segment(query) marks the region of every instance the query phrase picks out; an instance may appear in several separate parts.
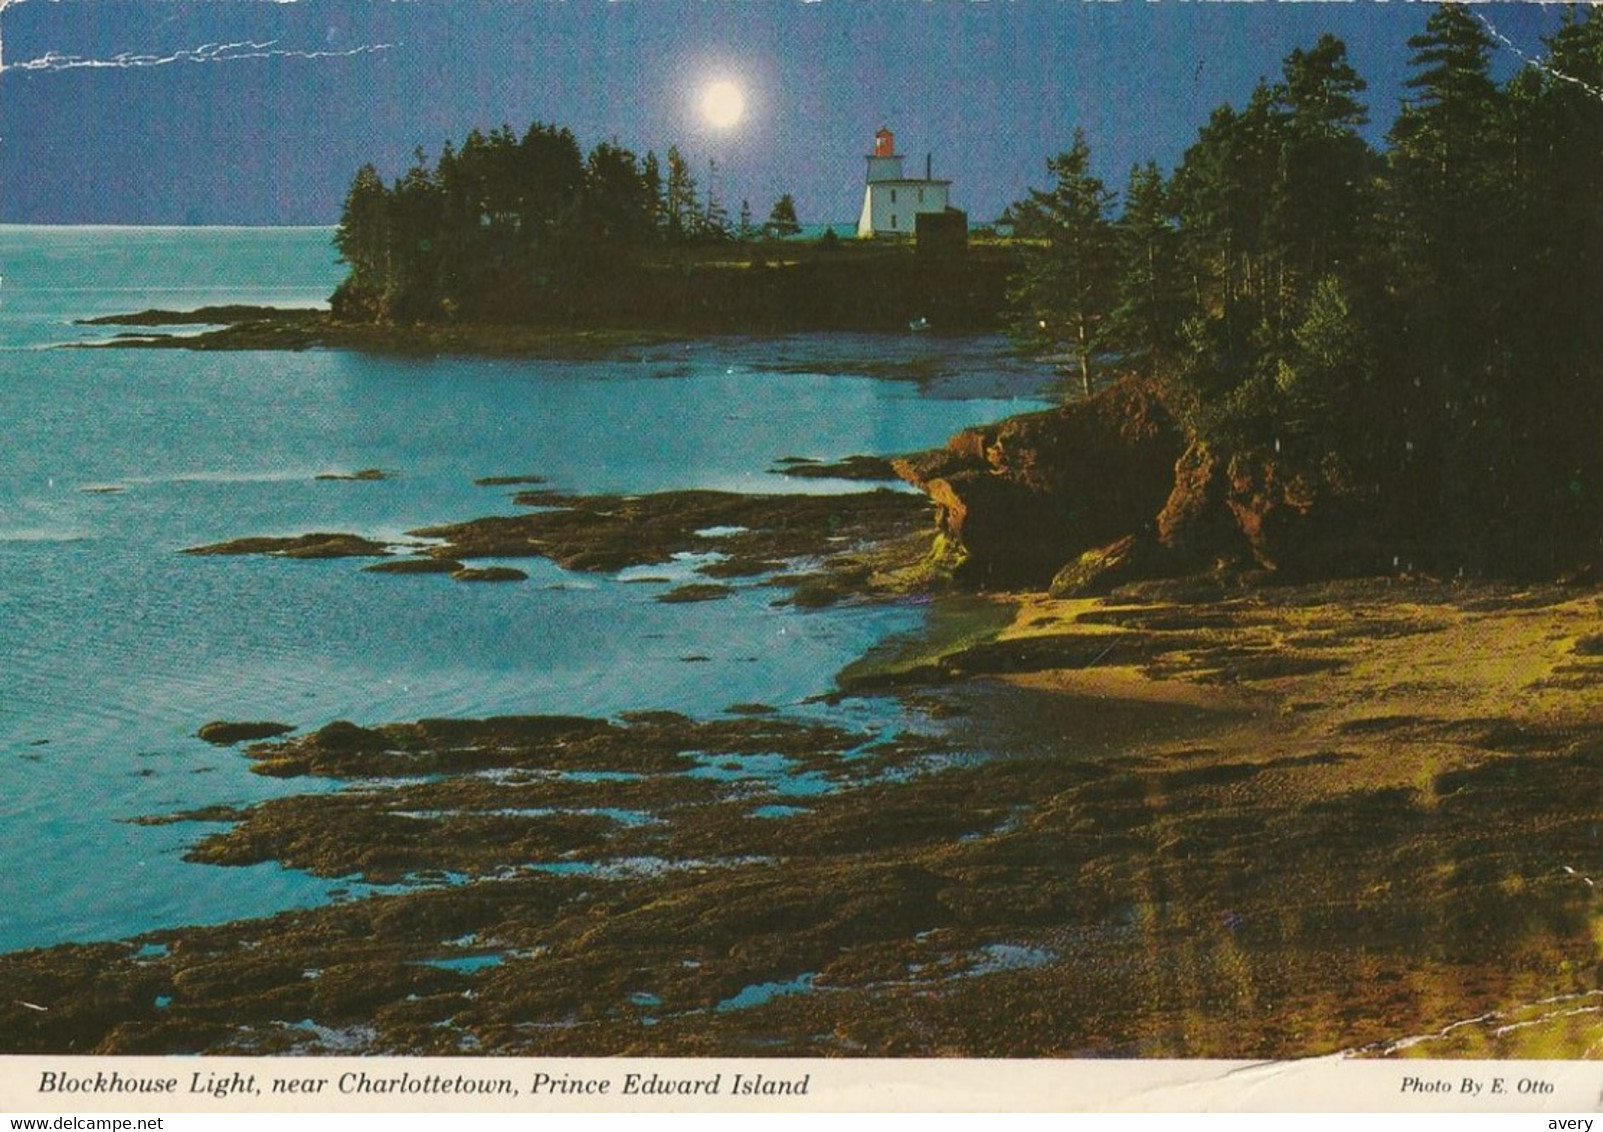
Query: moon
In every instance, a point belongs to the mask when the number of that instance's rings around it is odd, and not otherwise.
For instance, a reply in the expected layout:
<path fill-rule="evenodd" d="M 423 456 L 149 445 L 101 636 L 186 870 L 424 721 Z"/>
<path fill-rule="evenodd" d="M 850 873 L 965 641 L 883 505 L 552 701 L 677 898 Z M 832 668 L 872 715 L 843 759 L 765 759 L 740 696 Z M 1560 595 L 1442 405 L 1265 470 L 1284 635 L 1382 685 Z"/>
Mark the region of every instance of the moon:
<path fill-rule="evenodd" d="M 712 126 L 719 129 L 727 129 L 737 124 L 743 116 L 745 108 L 745 98 L 739 87 L 733 81 L 719 80 L 708 84 L 701 93 L 700 108 L 704 119 Z"/>

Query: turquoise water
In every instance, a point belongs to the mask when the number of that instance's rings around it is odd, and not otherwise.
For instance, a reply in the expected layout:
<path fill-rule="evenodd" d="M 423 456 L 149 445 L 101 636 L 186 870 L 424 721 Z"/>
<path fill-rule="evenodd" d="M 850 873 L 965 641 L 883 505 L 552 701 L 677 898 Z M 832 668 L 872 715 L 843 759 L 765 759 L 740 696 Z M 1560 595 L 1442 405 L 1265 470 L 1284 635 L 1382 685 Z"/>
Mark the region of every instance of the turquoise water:
<path fill-rule="evenodd" d="M 214 825 L 134 826 L 128 818 L 322 787 L 253 776 L 240 755 L 193 738 L 207 719 L 271 718 L 309 728 L 343 717 L 367 724 L 426 716 L 555 711 L 597 714 L 661 707 L 706 717 L 741 701 L 791 705 L 830 687 L 834 672 L 880 639 L 919 625 L 917 604 L 808 612 L 772 607 L 773 590 L 745 587 L 727 601 L 669 605 L 651 599 L 666 586 L 564 571 L 542 560 L 519 561 L 531 580 L 512 586 L 462 586 L 444 578 L 364 575 L 357 562 L 183 557 L 182 547 L 246 535 L 336 530 L 393 538 L 413 527 L 514 511 L 509 489 L 474 486 L 477 476 L 537 474 L 579 493 L 701 487 L 748 491 L 851 490 L 857 485 L 787 479 L 767 472 L 777 458 L 899 452 L 937 444 L 957 428 L 1039 405 L 1046 379 L 1009 361 L 1000 343 L 906 335 L 730 339 L 653 348 L 628 361 L 561 363 L 496 359 L 391 359 L 331 351 L 259 353 L 57 349 L 54 344 L 109 338 L 117 329 L 72 326 L 72 319 L 114 312 L 238 302 L 320 305 L 340 277 L 325 230 L 0 228 L 0 829 L 0 950 L 130 935 L 159 926 L 226 920 L 324 901 L 343 886 L 272 866 L 232 870 L 183 863 L 182 848 Z M 842 362 L 921 362 L 922 383 L 841 374 Z M 381 482 L 320 482 L 315 475 L 374 467 L 392 476 Z M 842 710 L 861 721 L 889 708 L 856 703 Z"/>

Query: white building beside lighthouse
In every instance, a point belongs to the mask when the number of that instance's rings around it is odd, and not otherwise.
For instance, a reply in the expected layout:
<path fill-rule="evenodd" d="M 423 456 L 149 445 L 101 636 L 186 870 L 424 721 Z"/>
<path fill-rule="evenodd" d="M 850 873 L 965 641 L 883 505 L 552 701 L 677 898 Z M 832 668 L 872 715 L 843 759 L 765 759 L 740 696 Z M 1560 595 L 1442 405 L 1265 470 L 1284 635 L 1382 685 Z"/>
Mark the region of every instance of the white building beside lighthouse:
<path fill-rule="evenodd" d="M 857 230 L 858 238 L 881 236 L 914 236 L 917 227 L 916 218 L 920 213 L 944 213 L 949 207 L 950 181 L 932 178 L 932 158 L 926 158 L 924 179 L 904 177 L 903 156 L 895 152 L 894 134 L 883 127 L 875 135 L 874 152 L 867 157 L 866 191 Z"/>

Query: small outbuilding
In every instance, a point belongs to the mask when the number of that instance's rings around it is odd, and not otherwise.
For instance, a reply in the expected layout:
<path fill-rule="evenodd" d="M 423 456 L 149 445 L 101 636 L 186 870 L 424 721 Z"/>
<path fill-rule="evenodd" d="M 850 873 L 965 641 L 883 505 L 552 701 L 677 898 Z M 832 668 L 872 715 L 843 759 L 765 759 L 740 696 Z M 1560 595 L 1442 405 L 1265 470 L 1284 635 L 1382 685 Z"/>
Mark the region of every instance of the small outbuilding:
<path fill-rule="evenodd" d="M 919 255 L 948 256 L 961 255 L 967 248 L 967 213 L 961 210 L 948 207 L 945 211 L 937 213 L 919 213 L 916 217 L 916 246 Z"/>

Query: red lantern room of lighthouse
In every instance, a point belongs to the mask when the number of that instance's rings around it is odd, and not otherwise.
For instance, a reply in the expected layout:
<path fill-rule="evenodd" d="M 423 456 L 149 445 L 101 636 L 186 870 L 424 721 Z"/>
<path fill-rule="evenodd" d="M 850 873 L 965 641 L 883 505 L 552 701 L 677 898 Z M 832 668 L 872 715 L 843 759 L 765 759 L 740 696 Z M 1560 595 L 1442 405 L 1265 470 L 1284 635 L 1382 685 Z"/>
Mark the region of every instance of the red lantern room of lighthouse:
<path fill-rule="evenodd" d="M 890 157 L 895 156 L 894 147 L 894 134 L 888 128 L 881 128 L 875 135 L 874 157 Z"/>

